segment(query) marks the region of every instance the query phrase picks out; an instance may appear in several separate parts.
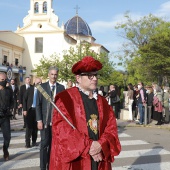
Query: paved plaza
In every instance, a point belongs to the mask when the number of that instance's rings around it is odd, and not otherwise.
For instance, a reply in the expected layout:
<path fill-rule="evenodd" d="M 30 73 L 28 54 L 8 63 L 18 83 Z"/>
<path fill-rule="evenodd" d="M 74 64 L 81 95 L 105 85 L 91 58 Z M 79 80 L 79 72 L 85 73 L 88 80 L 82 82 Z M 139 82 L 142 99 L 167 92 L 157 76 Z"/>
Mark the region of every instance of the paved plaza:
<path fill-rule="evenodd" d="M 115 157 L 115 161 L 111 168 L 114 170 L 130 170 L 128 169 L 135 170 L 169 170 L 170 164 L 170 149 L 157 144 L 156 140 L 157 138 L 149 140 L 148 138 L 145 138 L 148 135 L 143 134 L 145 137 L 141 137 L 143 132 L 153 134 L 158 132 L 163 135 L 157 136 L 156 137 L 162 138 L 165 132 L 169 132 L 170 125 L 163 125 L 159 127 L 155 125 L 156 122 L 154 121 L 150 124 L 146 126 L 139 126 L 134 122 L 130 122 L 121 120 L 117 120 L 119 138 L 122 146 L 122 150 L 119 156 Z M 3 156 L 2 148 L 3 142 L 2 134 L 0 131 L 0 170 L 11 170 L 9 169 L 18 170 L 39 170 L 39 147 L 34 147 L 27 149 L 25 147 L 25 129 L 23 129 L 23 120 L 22 116 L 17 116 L 17 120 L 11 120 L 12 137 L 9 149 L 10 156 L 10 160 L 4 163 Z M 38 137 L 38 143 L 40 140 L 40 134 Z M 140 134 L 141 131 L 141 136 Z"/>

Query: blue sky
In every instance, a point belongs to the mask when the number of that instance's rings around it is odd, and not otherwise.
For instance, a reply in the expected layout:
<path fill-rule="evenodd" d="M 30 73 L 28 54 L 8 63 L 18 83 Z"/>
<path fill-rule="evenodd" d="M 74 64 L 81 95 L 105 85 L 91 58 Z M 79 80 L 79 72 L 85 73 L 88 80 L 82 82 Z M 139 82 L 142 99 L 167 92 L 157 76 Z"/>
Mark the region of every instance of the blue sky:
<path fill-rule="evenodd" d="M 155 15 L 170 18 L 170 1 L 166 0 L 104 0 L 73 0 L 53 0 L 53 8 L 60 21 L 59 23 L 60 27 L 62 23 L 66 23 L 68 19 L 69 19 L 75 16 L 76 12 L 75 8 L 77 4 L 80 8 L 78 12 L 80 17 L 82 17 L 89 25 L 91 29 L 93 35 L 96 39 L 96 43 L 102 44 L 104 46 L 112 53 L 113 52 L 119 51 L 120 46 L 123 40 L 118 34 L 114 28 L 117 23 L 123 22 L 123 16 L 126 11 L 130 11 L 132 18 L 139 18 L 143 16 L 147 15 L 151 13 Z M 28 13 L 30 6 L 30 0 L 0 0 L 0 20 L 1 22 L 0 26 L 0 30 L 6 30 L 15 31 L 18 25 L 23 26 L 23 19 Z"/>

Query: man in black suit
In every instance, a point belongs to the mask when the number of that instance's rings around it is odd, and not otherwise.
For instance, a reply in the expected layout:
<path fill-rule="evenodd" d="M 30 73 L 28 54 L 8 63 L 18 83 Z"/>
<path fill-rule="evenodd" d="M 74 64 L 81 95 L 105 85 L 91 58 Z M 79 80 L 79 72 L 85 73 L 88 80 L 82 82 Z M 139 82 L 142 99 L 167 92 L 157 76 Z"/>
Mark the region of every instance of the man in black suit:
<path fill-rule="evenodd" d="M 12 90 L 8 87 L 6 87 L 7 80 L 6 82 L 7 77 L 5 73 L 4 72 L 0 72 L 0 123 L 1 131 L 3 135 L 3 151 L 4 155 L 3 156 L 5 161 L 9 160 L 9 155 L 8 148 L 10 143 L 11 137 L 11 132 L 10 121 L 11 113 L 13 106 L 13 101 Z"/>
<path fill-rule="evenodd" d="M 31 82 L 30 77 L 26 77 L 25 80 L 25 84 L 20 87 L 19 98 L 19 108 L 22 109 L 23 107 L 23 97 L 27 89 L 31 86 L 30 82 L 30 80 Z M 25 117 L 23 114 L 24 121 L 24 125 L 23 128 L 27 127 L 26 126 Z"/>
<path fill-rule="evenodd" d="M 37 90 L 38 89 L 34 86 L 31 86 L 25 93 L 23 99 L 23 113 L 25 117 L 26 123 L 26 133 L 25 138 L 26 144 L 25 146 L 26 148 L 30 148 L 31 147 L 30 142 L 31 136 L 32 138 L 32 146 L 36 146 L 37 134 L 38 128 L 37 130 L 36 113 L 36 109 L 35 111 L 36 106 Z M 34 85 L 43 83 L 41 82 L 43 81 L 39 78 L 37 78 L 36 77 Z"/>
<path fill-rule="evenodd" d="M 38 91 L 37 93 L 36 112 L 36 117 L 38 129 L 40 130 L 41 137 L 40 156 L 40 168 L 41 170 L 45 170 L 48 169 L 49 165 L 50 152 L 51 148 L 52 131 L 51 127 L 53 109 L 51 104 L 44 98 L 42 94 Z M 48 82 L 44 83 L 41 85 L 44 90 L 50 95 L 53 100 L 54 100 L 56 94 L 57 94 L 60 92 L 65 90 L 64 86 L 56 82 L 57 81 L 58 73 L 58 68 L 54 67 L 50 67 L 48 72 L 49 80 Z"/>
<path fill-rule="evenodd" d="M 12 79 L 10 83 L 9 88 L 13 89 L 12 90 L 13 99 L 14 103 L 13 108 L 13 117 L 12 118 L 16 120 L 16 113 L 18 106 L 19 91 L 19 89 L 17 85 L 15 83 L 15 79 Z"/>

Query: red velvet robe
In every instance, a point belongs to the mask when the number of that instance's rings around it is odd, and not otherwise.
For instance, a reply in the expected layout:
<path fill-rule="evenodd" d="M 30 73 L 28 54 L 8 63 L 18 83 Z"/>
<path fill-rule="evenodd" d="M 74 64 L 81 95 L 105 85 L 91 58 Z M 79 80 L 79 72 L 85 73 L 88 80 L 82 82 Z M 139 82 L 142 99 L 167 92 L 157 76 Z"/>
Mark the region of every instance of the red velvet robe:
<path fill-rule="evenodd" d="M 55 109 L 53 114 L 52 137 L 52 143 L 50 159 L 50 170 L 91 170 L 91 159 L 89 153 L 88 154 L 92 141 L 88 136 L 88 132 L 86 119 L 85 112 L 82 99 L 80 93 L 76 87 L 74 87 L 64 91 L 60 93 L 56 96 L 56 104 L 62 112 L 76 128 L 75 130 L 67 123 Z M 111 170 L 111 164 L 114 160 L 114 156 L 116 156 L 120 153 L 121 147 L 119 140 L 117 131 L 117 127 L 115 117 L 112 108 L 108 104 L 104 97 L 98 95 L 97 103 L 99 114 L 99 138 L 98 142 L 102 145 L 103 160 L 99 164 L 98 170 Z"/>

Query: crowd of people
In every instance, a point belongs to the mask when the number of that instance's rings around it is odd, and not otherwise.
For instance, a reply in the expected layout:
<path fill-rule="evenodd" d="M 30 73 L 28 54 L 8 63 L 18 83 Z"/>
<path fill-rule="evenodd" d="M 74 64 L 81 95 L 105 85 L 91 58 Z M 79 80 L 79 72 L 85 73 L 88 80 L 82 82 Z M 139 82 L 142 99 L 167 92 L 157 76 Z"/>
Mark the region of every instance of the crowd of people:
<path fill-rule="evenodd" d="M 129 120 L 140 120 L 136 123 L 141 125 L 144 124 L 144 118 L 146 115 L 146 123 L 151 123 L 152 120 L 156 120 L 157 121 L 156 125 L 167 124 L 169 124 L 170 120 L 170 107 L 169 103 L 170 100 L 169 87 L 164 86 L 162 87 L 155 83 L 151 83 L 153 84 L 149 86 L 147 85 L 145 85 L 141 82 L 139 82 L 137 86 L 132 86 L 132 84 L 129 84 L 128 87 L 128 99 L 131 101 L 127 104 L 129 104 L 129 113 L 130 117 Z"/>
<path fill-rule="evenodd" d="M 118 86 L 111 84 L 109 87 L 109 91 L 105 93 L 103 85 L 100 87 L 98 91 L 99 94 L 105 96 L 108 101 L 108 103 L 112 106 L 115 113 L 115 116 L 118 120 L 120 117 L 121 111 L 125 106 L 125 105 L 129 106 L 125 109 L 128 109 L 129 113 L 128 121 L 136 121 L 137 124 L 141 125 L 145 123 L 145 115 L 146 117 L 147 124 L 151 123 L 152 119 L 157 121 L 156 125 L 166 124 L 170 124 L 170 96 L 169 87 L 165 86 L 161 87 L 157 84 L 156 83 L 152 83 L 152 85 L 148 86 L 149 85 L 145 85 L 141 82 L 140 82 L 136 85 L 132 85 L 130 82 L 127 86 L 127 93 L 121 94 L 119 89 Z M 124 95 L 123 99 L 121 102 L 120 97 L 122 95 Z"/>
<path fill-rule="evenodd" d="M 76 83 L 75 87 L 70 79 L 66 88 L 61 84 L 57 82 L 58 74 L 59 71 L 57 67 L 50 67 L 48 73 L 49 81 L 42 83 L 41 78 L 36 78 L 33 85 L 31 85 L 29 76 L 25 78 L 25 84 L 19 88 L 16 84 L 14 78 L 7 86 L 6 73 L 0 72 L 0 125 L 4 140 L 3 149 L 5 161 L 9 160 L 10 153 L 8 151 L 11 137 L 10 122 L 11 119 L 17 119 L 16 114 L 22 111 L 25 131 L 25 147 L 29 148 L 37 145 L 37 133 L 39 129 L 41 138 L 40 145 L 40 169 L 43 170 L 67 169 L 72 170 L 88 170 L 86 169 L 96 170 L 100 169 L 105 170 L 111 170 L 111 164 L 114 160 L 114 156 L 117 156 L 121 152 L 121 147 L 118 136 L 116 118 L 112 107 L 108 104 L 103 87 L 101 87 L 102 95 L 96 92 L 98 80 L 98 71 L 102 68 L 102 64 L 97 60 L 90 56 L 85 56 L 84 58 L 73 65 L 72 71 L 76 79 Z M 43 89 L 43 93 L 38 89 L 39 85 Z M 50 101 L 46 99 L 47 94 L 50 98 Z M 114 86 L 110 87 L 110 95 L 112 90 Z M 58 109 L 54 109 L 54 102 Z M 116 103 L 114 109 L 116 111 Z"/>

